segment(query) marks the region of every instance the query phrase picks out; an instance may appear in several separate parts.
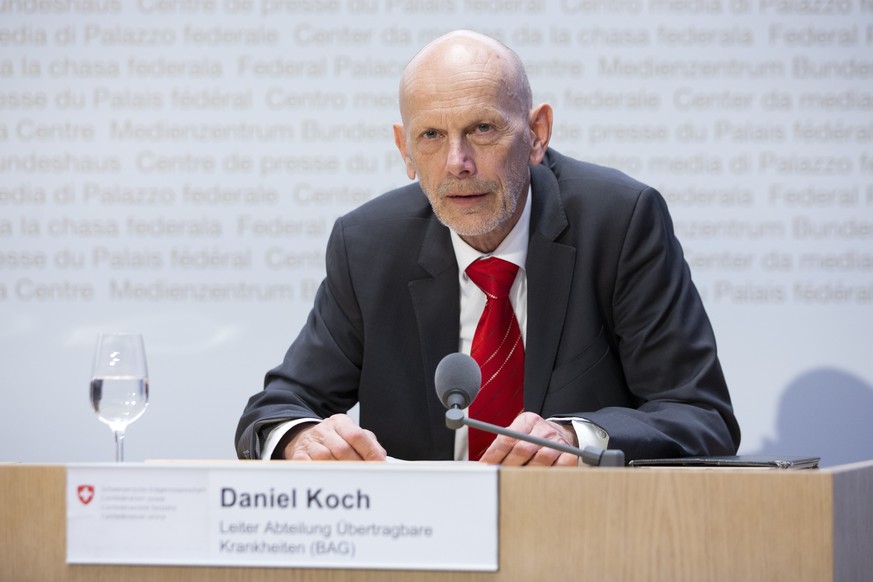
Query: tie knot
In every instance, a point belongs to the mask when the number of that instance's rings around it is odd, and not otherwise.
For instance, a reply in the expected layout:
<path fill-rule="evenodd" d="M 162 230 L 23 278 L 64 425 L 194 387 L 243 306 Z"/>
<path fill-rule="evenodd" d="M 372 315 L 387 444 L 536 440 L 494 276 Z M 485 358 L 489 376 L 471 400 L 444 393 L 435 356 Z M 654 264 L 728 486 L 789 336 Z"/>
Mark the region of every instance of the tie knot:
<path fill-rule="evenodd" d="M 466 273 L 475 284 L 491 298 L 499 299 L 507 298 L 519 267 L 511 263 L 495 257 L 477 260 L 467 267 Z"/>

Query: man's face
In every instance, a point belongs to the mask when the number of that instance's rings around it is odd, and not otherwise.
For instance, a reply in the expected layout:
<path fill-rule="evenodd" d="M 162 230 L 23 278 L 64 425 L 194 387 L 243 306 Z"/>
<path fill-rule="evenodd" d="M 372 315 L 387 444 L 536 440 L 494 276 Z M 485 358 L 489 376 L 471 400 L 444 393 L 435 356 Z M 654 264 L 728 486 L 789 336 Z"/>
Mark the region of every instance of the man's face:
<path fill-rule="evenodd" d="M 420 75 L 413 79 L 404 102 L 404 126 L 395 126 L 395 138 L 405 160 L 410 178 L 417 177 L 439 220 L 479 250 L 492 251 L 515 225 L 521 213 L 529 183 L 529 168 L 532 140 L 526 111 L 510 96 L 505 84 L 486 64 L 480 71 L 463 70 L 447 75 Z"/>

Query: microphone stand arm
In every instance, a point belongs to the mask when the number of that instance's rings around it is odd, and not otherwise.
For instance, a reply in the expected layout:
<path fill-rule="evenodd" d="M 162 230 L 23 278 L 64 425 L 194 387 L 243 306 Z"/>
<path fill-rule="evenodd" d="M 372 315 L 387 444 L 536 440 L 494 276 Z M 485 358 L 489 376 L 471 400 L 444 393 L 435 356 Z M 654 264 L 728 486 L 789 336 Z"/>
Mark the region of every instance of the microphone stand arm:
<path fill-rule="evenodd" d="M 585 464 L 596 466 L 623 467 L 625 458 L 623 451 L 614 449 L 610 450 L 589 446 L 581 449 L 532 435 L 521 433 L 496 425 L 470 418 L 464 414 L 463 410 L 457 407 L 446 410 L 446 424 L 448 428 L 455 430 L 463 426 L 501 435 L 578 456 Z"/>

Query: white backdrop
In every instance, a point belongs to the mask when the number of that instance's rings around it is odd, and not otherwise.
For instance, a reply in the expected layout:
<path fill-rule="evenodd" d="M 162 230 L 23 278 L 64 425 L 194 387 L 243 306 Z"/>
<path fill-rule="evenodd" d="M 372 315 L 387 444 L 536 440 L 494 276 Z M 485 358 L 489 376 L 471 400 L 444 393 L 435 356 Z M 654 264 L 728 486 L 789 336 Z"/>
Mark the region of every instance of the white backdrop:
<path fill-rule="evenodd" d="M 826 465 L 873 457 L 873 330 L 873 3 L 869 0 L 564 0 L 555 2 L 508 0 L 0 0 L 0 461 L 103 461 L 112 459 L 111 434 L 90 409 L 86 390 L 97 333 L 127 329 L 145 334 L 152 388 L 149 410 L 128 432 L 127 458 L 232 458 L 235 423 L 248 396 L 261 388 L 264 371 L 278 363 L 302 324 L 323 271 L 323 247 L 334 217 L 407 180 L 391 134 L 399 72 L 419 47 L 445 31 L 464 27 L 492 34 L 516 49 L 527 65 L 537 101 L 550 101 L 557 115 L 552 146 L 566 154 L 620 168 L 661 190 L 671 206 L 675 225 L 714 326 L 743 434 L 742 453 L 820 454 Z"/>

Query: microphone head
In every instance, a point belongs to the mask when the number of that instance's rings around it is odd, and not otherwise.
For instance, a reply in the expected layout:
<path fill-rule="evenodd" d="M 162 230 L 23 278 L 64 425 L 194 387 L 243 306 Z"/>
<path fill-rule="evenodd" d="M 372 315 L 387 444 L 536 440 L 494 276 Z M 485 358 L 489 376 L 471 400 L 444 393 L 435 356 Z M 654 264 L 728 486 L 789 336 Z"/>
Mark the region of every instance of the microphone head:
<path fill-rule="evenodd" d="M 477 362 L 471 356 L 461 353 L 453 353 L 444 357 L 437 366 L 435 374 L 435 385 L 437 394 L 443 404 L 447 408 L 457 407 L 466 408 L 475 398 L 480 388 L 481 380 L 481 371 Z"/>

